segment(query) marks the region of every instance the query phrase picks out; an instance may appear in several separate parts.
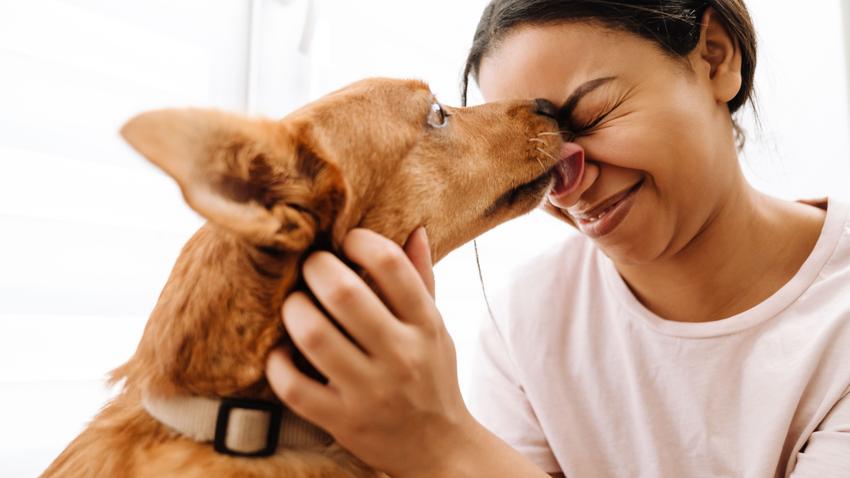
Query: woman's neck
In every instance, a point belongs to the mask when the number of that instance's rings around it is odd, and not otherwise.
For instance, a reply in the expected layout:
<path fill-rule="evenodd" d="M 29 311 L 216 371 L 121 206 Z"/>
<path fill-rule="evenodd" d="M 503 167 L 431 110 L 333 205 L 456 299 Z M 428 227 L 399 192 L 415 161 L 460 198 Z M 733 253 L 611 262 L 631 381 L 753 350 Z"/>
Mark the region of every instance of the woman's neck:
<path fill-rule="evenodd" d="M 811 206 L 779 200 L 762 194 L 751 187 L 742 179 L 736 194 L 729 195 L 725 203 L 720 205 L 713 216 L 690 242 L 673 255 L 647 264 L 614 264 L 637 298 L 649 309 L 664 319 L 683 322 L 706 322 L 730 317 L 752 308 L 772 295 L 791 279 L 813 250 L 822 229 L 825 216 L 824 212 Z"/>

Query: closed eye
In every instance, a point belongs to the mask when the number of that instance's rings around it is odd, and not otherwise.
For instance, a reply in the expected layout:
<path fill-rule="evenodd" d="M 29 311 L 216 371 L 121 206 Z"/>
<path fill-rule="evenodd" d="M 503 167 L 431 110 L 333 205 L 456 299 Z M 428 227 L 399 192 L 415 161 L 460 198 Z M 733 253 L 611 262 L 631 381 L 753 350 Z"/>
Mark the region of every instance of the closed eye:
<path fill-rule="evenodd" d="M 596 116 L 591 120 L 584 123 L 583 125 L 576 121 L 570 118 L 571 130 L 578 136 L 588 134 L 623 104 L 626 98 L 624 97 L 620 99 L 604 113 Z"/>
<path fill-rule="evenodd" d="M 597 126 L 609 116 L 613 109 L 612 109 L 602 114 L 598 114 L 589 121 L 585 121 L 583 124 L 576 122 L 574 127 L 574 131 L 578 134 L 584 134 L 590 131 Z"/>

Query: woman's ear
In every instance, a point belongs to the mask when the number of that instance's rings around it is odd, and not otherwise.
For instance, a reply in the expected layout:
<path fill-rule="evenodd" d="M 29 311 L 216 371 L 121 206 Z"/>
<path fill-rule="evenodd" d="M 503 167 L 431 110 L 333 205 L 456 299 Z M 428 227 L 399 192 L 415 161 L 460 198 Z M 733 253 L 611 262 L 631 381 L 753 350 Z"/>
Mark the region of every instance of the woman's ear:
<path fill-rule="evenodd" d="M 282 122 L 242 117 L 212 110 L 190 109 L 167 109 L 144 113 L 130 120 L 121 130 L 123 137 L 146 158 L 174 178 L 178 183 L 185 199 L 192 208 L 213 223 L 234 233 L 253 244 L 291 251 L 302 251 L 311 245 L 320 231 L 330 231 L 336 218 L 346 207 L 349 195 L 348 186 L 338 166 L 330 162 L 304 138 L 299 137 Z"/>
<path fill-rule="evenodd" d="M 737 42 L 730 34 L 727 27 L 721 18 L 713 8 L 708 8 L 703 15 L 702 19 L 699 43 L 692 54 L 692 61 L 700 62 L 709 75 L 709 79 L 717 102 L 728 103 L 738 95 L 742 85 L 742 58 L 741 49 Z"/>

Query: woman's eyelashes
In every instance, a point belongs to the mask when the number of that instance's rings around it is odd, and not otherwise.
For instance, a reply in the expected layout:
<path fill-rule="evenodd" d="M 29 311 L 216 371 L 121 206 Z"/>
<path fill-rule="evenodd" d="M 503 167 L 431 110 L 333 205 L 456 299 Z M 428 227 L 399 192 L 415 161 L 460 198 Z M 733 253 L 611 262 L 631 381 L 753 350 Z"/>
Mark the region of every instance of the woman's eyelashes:
<path fill-rule="evenodd" d="M 590 134 L 615 112 L 623 103 L 626 99 L 622 98 L 612 104 L 606 105 L 602 108 L 596 108 L 592 111 L 584 112 L 576 109 L 563 117 L 558 119 L 562 130 L 566 130 L 576 137 L 583 136 Z"/>
<path fill-rule="evenodd" d="M 572 114 L 559 119 L 559 126 L 562 131 L 572 136 L 577 137 L 587 134 L 603 120 L 607 114 L 583 115 Z"/>

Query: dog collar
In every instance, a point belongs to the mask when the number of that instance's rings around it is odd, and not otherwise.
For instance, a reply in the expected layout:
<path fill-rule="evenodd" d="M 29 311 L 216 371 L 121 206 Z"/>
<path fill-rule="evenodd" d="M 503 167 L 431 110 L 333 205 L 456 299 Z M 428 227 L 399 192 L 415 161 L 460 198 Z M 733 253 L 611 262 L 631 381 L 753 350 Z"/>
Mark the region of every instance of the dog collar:
<path fill-rule="evenodd" d="M 279 448 L 301 448 L 313 446 L 326 446 L 333 442 L 332 437 L 319 428 L 303 419 L 279 404 L 260 400 L 236 398 L 217 399 L 195 396 L 170 397 L 166 398 L 143 396 L 142 405 L 152 417 L 173 430 L 198 442 L 212 442 L 216 451 L 223 454 L 245 457 L 263 457 L 275 454 Z"/>

